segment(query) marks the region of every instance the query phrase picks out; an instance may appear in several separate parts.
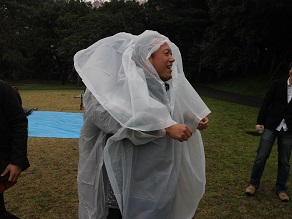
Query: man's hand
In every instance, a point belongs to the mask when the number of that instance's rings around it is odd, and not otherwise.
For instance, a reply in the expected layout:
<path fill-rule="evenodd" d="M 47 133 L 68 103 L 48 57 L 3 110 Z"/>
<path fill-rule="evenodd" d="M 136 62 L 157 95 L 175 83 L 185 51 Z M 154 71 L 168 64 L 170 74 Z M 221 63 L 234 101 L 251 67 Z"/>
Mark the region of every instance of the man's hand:
<path fill-rule="evenodd" d="M 206 117 L 202 119 L 199 123 L 197 129 L 199 130 L 203 130 L 207 128 L 209 121 L 210 120 Z"/>
<path fill-rule="evenodd" d="M 259 133 L 263 133 L 264 131 L 264 125 L 261 125 L 257 124 L 256 127 L 255 127 L 257 132 Z"/>
<path fill-rule="evenodd" d="M 177 140 L 181 142 L 186 141 L 192 136 L 192 131 L 187 125 L 183 124 L 176 124 L 167 128 L 165 128 L 166 134 L 170 137 L 175 140 Z"/>
<path fill-rule="evenodd" d="M 5 174 L 10 173 L 10 175 L 8 181 L 11 182 L 15 182 L 13 183 L 17 182 L 18 179 L 21 173 L 21 167 L 17 166 L 18 165 L 9 164 L 1 175 L 2 176 L 7 175 Z"/>

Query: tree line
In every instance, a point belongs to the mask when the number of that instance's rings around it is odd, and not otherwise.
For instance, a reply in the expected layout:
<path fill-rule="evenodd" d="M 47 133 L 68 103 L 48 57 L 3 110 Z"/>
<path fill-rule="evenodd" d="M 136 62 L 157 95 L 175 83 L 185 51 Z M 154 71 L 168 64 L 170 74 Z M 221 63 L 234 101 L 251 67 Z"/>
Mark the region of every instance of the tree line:
<path fill-rule="evenodd" d="M 93 3 L 82 0 L 0 0 L 0 78 L 13 80 L 30 79 L 60 80 L 61 84 L 77 82 L 78 78 L 73 65 L 73 57 L 76 52 L 89 46 L 100 39 L 121 32 L 139 34 L 148 29 L 155 30 L 168 37 L 180 48 L 183 59 L 186 76 L 194 83 L 199 83 L 223 79 L 230 76 L 262 74 L 272 79 L 282 74 L 287 74 L 287 65 L 292 59 L 292 43 L 289 30 L 292 25 L 292 1 L 287 0 L 149 0 L 143 3 L 135 0 L 114 0 L 108 1 L 98 0 Z"/>

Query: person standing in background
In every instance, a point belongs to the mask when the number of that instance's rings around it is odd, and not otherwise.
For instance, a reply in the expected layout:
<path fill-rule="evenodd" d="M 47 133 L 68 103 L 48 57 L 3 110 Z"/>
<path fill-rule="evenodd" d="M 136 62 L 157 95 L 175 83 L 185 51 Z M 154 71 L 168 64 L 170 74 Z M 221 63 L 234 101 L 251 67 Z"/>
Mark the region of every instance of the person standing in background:
<path fill-rule="evenodd" d="M 27 158 L 27 141 L 28 135 L 27 131 L 28 123 L 27 118 L 24 112 L 20 102 L 17 97 L 15 92 L 11 86 L 4 81 L 0 80 L 0 147 L 0 219 L 18 219 L 18 217 L 8 212 L 5 207 L 4 200 L 4 192 L 16 183 L 22 171 L 26 170 L 29 166 L 29 162 Z"/>
<path fill-rule="evenodd" d="M 257 131 L 262 132 L 256 158 L 253 165 L 249 182 L 250 184 L 246 189 L 245 193 L 248 195 L 254 195 L 259 187 L 261 178 L 263 173 L 266 162 L 270 155 L 274 143 L 277 137 L 278 149 L 278 170 L 276 184 L 276 192 L 280 200 L 284 202 L 289 202 L 289 197 L 286 192 L 288 188 L 286 185 L 290 170 L 290 163 L 289 165 L 292 145 L 292 103 L 291 99 L 292 95 L 292 61 L 289 65 L 289 78 L 282 79 L 275 81 L 267 92 L 264 99 L 258 115 L 256 129 Z"/>

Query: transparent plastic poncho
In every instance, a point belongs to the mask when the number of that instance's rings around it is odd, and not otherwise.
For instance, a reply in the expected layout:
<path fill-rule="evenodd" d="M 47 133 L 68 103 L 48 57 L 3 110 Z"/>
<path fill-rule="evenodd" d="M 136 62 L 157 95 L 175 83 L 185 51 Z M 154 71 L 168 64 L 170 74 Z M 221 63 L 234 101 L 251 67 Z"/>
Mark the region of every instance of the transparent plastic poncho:
<path fill-rule="evenodd" d="M 184 76 L 181 57 L 179 50 L 168 38 L 154 31 L 146 31 L 140 35 L 136 36 L 126 33 L 120 33 L 101 40 L 84 50 L 79 51 L 74 57 L 75 67 L 90 93 L 84 98 L 85 110 L 84 116 L 85 122 L 80 134 L 80 155 L 78 172 L 79 218 L 106 218 L 107 212 L 105 205 L 104 181 L 109 178 L 124 219 L 151 219 L 155 218 L 182 219 L 192 218 L 205 189 L 205 162 L 203 144 L 200 133 L 196 128 L 200 120 L 211 112 Z M 166 92 L 164 83 L 160 78 L 148 59 L 163 43 L 168 43 L 175 59 L 172 69 L 172 79 L 167 82 L 170 86 L 169 94 Z M 161 130 L 177 123 L 187 124 L 193 131 L 193 135 L 187 142 L 178 142 L 164 135 Z M 109 133 L 115 134 L 106 141 L 106 136 Z M 102 166 L 106 166 L 106 174 Z"/>

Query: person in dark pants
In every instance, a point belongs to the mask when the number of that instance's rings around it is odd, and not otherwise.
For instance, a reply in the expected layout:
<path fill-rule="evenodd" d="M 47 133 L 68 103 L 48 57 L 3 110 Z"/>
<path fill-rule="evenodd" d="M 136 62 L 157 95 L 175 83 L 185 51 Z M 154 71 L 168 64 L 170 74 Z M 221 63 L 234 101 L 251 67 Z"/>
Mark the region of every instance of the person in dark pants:
<path fill-rule="evenodd" d="M 24 112 L 20 102 L 17 98 L 16 94 L 12 87 L 5 82 L 0 80 L 0 147 L 0 219 L 17 219 L 18 217 L 8 212 L 5 207 L 4 200 L 4 192 L 16 183 L 22 171 L 23 171 L 29 167 L 29 162 L 27 158 L 27 140 L 28 136 L 27 129 L 28 123 L 27 118 Z"/>
<path fill-rule="evenodd" d="M 258 115 L 256 128 L 259 133 L 264 132 L 261 136 L 256 158 L 254 162 L 249 183 L 251 184 L 245 190 L 247 195 L 254 195 L 259 187 L 261 178 L 263 173 L 266 162 L 270 155 L 274 143 L 277 137 L 278 149 L 278 171 L 276 183 L 276 191 L 278 196 L 281 201 L 288 202 L 290 197 L 286 194 L 287 188 L 286 184 L 289 176 L 290 168 L 289 162 L 291 153 L 292 143 L 292 103 L 291 99 L 292 93 L 292 61 L 289 65 L 289 79 L 282 79 L 275 81 L 267 92 Z"/>

